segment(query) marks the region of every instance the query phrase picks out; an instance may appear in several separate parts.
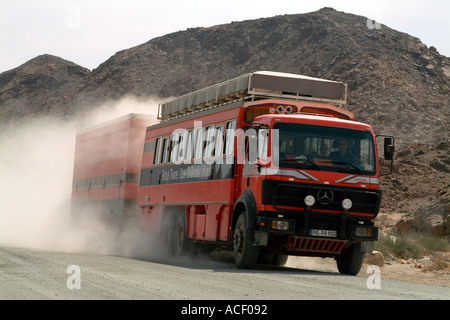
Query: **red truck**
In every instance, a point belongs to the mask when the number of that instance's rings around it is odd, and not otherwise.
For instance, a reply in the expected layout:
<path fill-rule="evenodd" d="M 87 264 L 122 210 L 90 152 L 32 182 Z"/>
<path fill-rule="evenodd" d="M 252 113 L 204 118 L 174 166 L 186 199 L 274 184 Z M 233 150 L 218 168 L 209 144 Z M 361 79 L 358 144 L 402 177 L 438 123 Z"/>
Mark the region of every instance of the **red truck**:
<path fill-rule="evenodd" d="M 120 150 L 110 153 L 102 153 L 106 162 L 86 165 L 87 155 L 75 157 L 74 198 L 80 204 L 97 197 L 95 187 L 102 189 L 110 205 L 99 209 L 104 213 L 127 215 L 139 207 L 142 228 L 162 239 L 171 254 L 182 255 L 198 245 L 225 248 L 233 251 L 236 265 L 241 268 L 250 268 L 257 264 L 284 265 L 289 255 L 331 257 L 336 259 L 339 271 L 344 274 L 358 274 L 363 261 L 364 253 L 372 252 L 374 243 L 378 238 L 378 228 L 373 224 L 381 204 L 380 171 L 378 148 L 384 147 L 384 157 L 392 163 L 395 138 L 385 135 L 380 146 L 370 125 L 355 121 L 354 114 L 341 108 L 346 103 L 347 87 L 344 83 L 292 74 L 260 71 L 241 76 L 191 93 L 160 104 L 158 112 L 159 123 L 136 130 L 128 138 L 133 136 L 139 141 L 134 149 L 121 148 L 121 139 L 113 139 Z M 104 166 L 120 158 L 133 161 L 132 172 L 105 170 Z M 91 141 L 98 129 L 83 133 L 85 142 L 77 142 L 76 155 L 84 143 L 101 146 L 103 140 Z M 106 192 L 108 182 L 113 180 L 121 186 L 115 192 Z M 103 125 L 104 135 L 109 129 Z M 89 173 L 80 176 L 85 169 Z"/>

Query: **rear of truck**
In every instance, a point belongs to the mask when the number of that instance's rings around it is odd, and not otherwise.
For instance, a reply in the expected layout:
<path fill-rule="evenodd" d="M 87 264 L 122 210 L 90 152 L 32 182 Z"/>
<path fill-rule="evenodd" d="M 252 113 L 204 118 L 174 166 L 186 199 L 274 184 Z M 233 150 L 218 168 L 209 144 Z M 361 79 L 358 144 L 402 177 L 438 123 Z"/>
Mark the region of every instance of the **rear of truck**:
<path fill-rule="evenodd" d="M 139 219 L 140 213 L 137 203 L 141 164 L 144 145 L 146 127 L 155 121 L 153 117 L 139 114 L 129 114 L 122 117 L 88 129 L 78 132 L 76 139 L 72 194 L 72 215 L 76 217 L 96 217 L 108 222 L 132 219 Z"/>

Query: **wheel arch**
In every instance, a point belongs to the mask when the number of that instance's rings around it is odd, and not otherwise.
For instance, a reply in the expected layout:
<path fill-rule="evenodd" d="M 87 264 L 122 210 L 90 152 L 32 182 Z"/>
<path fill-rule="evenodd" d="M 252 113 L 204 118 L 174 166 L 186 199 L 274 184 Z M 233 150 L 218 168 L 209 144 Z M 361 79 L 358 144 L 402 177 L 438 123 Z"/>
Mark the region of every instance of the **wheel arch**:
<path fill-rule="evenodd" d="M 254 221 L 257 213 L 255 197 L 250 189 L 246 189 L 238 198 L 234 206 L 231 224 L 231 230 L 234 230 L 234 228 L 241 212 L 245 211 L 247 214 L 247 225 L 249 230 L 254 231 L 255 227 Z"/>

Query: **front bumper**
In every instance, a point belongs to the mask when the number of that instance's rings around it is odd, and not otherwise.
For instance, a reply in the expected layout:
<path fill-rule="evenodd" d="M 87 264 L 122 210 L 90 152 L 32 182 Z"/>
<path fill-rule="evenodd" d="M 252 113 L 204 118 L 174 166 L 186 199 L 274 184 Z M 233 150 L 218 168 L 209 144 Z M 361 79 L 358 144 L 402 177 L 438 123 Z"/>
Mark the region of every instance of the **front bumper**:
<path fill-rule="evenodd" d="M 351 215 L 341 214 L 316 213 L 304 211 L 294 211 L 292 212 L 286 212 L 282 214 L 271 212 L 261 213 L 256 217 L 255 226 L 255 231 L 260 232 L 266 232 L 270 235 L 291 235 L 297 237 L 307 237 L 320 239 L 347 240 L 351 240 L 374 241 L 378 240 L 378 227 L 374 226 L 373 221 L 360 219 Z"/>

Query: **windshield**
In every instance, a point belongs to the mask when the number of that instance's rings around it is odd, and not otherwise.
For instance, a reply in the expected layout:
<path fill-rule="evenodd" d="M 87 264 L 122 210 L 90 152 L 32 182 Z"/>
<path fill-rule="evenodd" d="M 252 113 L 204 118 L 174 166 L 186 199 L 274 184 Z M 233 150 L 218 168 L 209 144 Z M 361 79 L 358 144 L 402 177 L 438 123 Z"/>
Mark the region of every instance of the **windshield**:
<path fill-rule="evenodd" d="M 369 175 L 375 175 L 375 160 L 374 147 L 372 135 L 368 132 L 356 130 L 299 124 L 283 123 L 276 123 L 273 129 L 278 129 L 279 140 L 278 151 L 280 167 L 351 173 Z M 277 153 L 275 146 L 274 152 Z"/>

